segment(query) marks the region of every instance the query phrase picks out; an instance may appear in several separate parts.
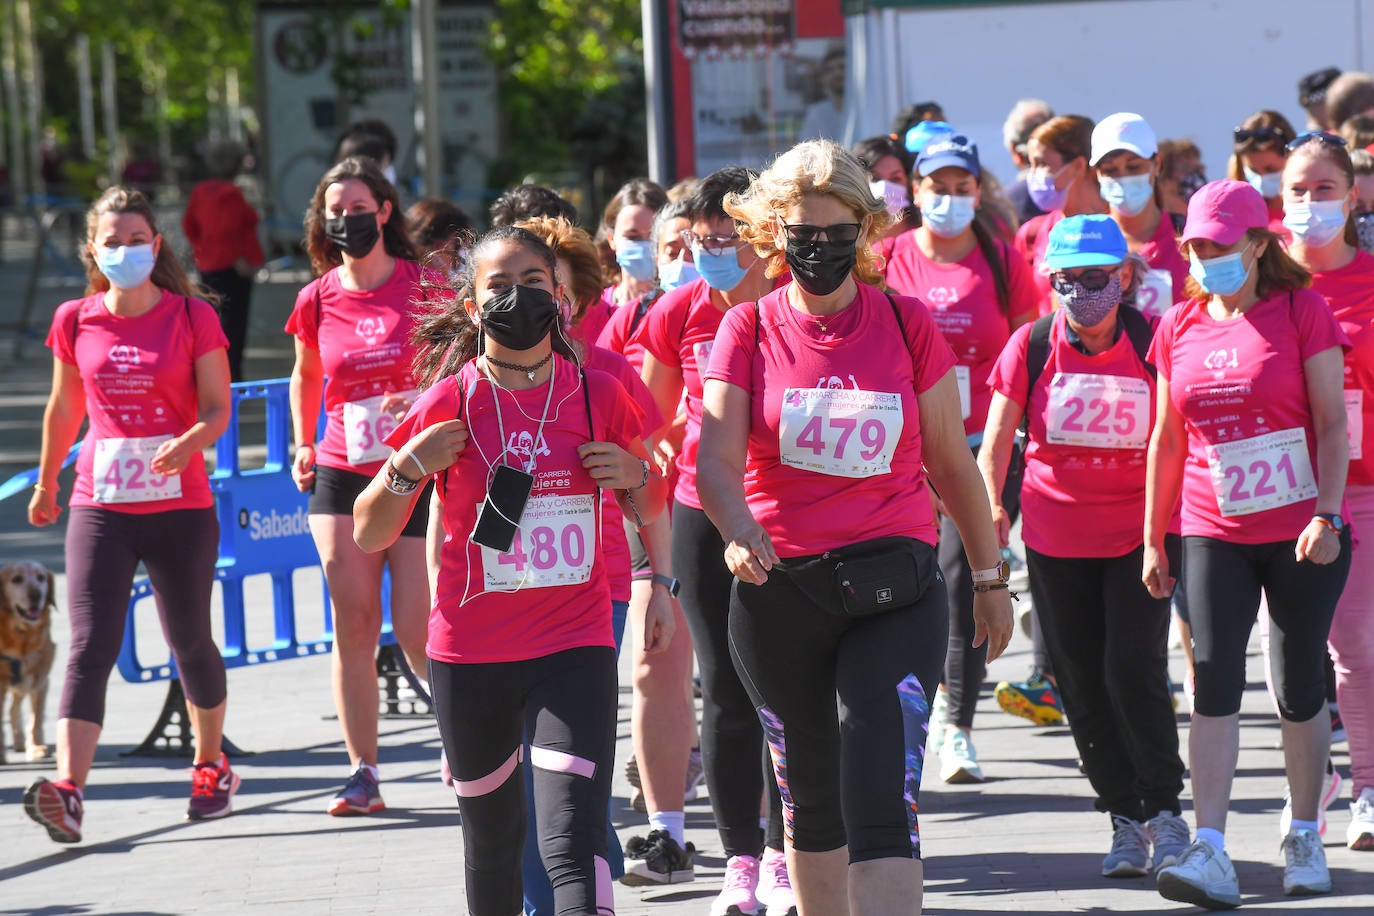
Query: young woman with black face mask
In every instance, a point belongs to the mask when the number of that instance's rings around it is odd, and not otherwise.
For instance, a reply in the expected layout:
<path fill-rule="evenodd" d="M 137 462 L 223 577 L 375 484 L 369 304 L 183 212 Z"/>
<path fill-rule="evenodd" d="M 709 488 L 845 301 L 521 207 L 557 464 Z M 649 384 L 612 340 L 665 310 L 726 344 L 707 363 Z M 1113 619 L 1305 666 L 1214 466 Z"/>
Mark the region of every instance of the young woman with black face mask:
<path fill-rule="evenodd" d="M 473 248 L 459 301 L 426 317 L 416 331 L 419 395 L 410 412 L 386 440 L 397 448 L 360 496 L 354 510 L 356 542 L 367 552 L 386 550 L 402 534 L 426 478 L 437 475 L 444 531 L 427 647 L 435 710 L 462 817 L 469 913 L 501 916 L 521 912 L 521 853 L 525 829 L 522 736 L 528 733 L 541 855 L 559 915 L 614 913 L 613 887 L 606 859 L 606 816 L 615 740 L 617 683 L 610 589 L 603 547 L 599 492 L 611 488 L 627 516 L 649 523 L 662 513 L 664 489 L 649 465 L 639 408 L 613 375 L 580 367 L 559 312 L 555 254 L 525 228 L 509 227 L 491 231 Z"/>
<path fill-rule="evenodd" d="M 417 301 L 439 294 L 423 288 L 444 283 L 440 275 L 421 271 L 405 231 L 396 192 L 371 160 L 350 157 L 333 166 L 320 180 L 306 218 L 306 246 L 317 278 L 301 290 L 285 330 L 295 337 L 296 362 L 291 377 L 291 408 L 296 450 L 291 474 L 300 490 L 309 492 L 310 529 L 320 555 L 332 602 L 335 637 L 332 658 L 333 695 L 350 760 L 350 778 L 326 810 L 332 815 L 366 815 L 385 808 L 378 785 L 377 704 L 374 658 L 382 621 L 381 590 L 383 567 L 391 566 L 391 624 L 412 669 L 424 671 L 424 621 L 429 605 L 424 573 L 425 499 L 400 540 L 382 556 L 366 556 L 352 542 L 352 502 L 392 451 L 381 440 L 405 414 L 415 394 L 411 337 Z M 322 399 L 326 410 L 325 429 L 316 429 Z"/>
<path fill-rule="evenodd" d="M 1001 654 L 1012 634 L 1010 601 L 986 495 L 964 436 L 953 353 L 920 301 L 881 292 L 872 247 L 890 221 L 859 162 L 831 141 L 812 141 L 784 153 L 741 194 L 727 195 L 724 206 L 771 276 L 790 268 L 793 282 L 725 314 L 706 375 L 697 485 L 704 509 L 720 533 L 733 582 L 728 620 L 731 654 L 765 731 L 785 811 L 788 869 L 801 913 L 919 913 L 922 896 L 921 846 L 916 815 L 929 709 L 941 672 L 950 620 L 936 560 L 937 524 L 925 484 L 928 473 L 957 524 L 973 567 L 975 644 L 987 643 L 990 660 Z"/>

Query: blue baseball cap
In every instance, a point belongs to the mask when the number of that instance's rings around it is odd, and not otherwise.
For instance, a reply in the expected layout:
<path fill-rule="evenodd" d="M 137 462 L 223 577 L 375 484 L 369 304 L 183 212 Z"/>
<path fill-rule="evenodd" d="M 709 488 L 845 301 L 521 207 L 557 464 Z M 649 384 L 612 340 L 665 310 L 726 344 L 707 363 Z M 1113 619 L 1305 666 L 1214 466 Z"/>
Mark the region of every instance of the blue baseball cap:
<path fill-rule="evenodd" d="M 1128 253 L 1127 243 L 1119 227 L 1110 216 L 1099 214 L 1069 216 L 1059 221 L 1050 232 L 1044 263 L 1052 271 L 1075 267 L 1112 266 L 1122 262 Z"/>
<path fill-rule="evenodd" d="M 980 165 L 977 147 L 966 136 L 959 134 L 949 134 L 936 137 L 926 144 L 916 161 L 915 167 L 918 177 L 924 177 L 942 168 L 955 167 L 969 172 L 976 177 L 980 177 Z"/>
<path fill-rule="evenodd" d="M 955 129 L 945 121 L 923 121 L 908 129 L 905 138 L 905 146 L 909 152 L 919 155 L 927 144 L 939 137 L 955 134 Z"/>

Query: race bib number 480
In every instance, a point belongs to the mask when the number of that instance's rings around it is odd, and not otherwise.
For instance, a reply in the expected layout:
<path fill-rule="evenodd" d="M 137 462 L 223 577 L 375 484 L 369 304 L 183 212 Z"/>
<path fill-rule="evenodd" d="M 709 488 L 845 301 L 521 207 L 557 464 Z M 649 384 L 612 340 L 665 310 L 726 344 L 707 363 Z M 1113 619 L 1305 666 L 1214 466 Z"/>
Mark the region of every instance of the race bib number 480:
<path fill-rule="evenodd" d="M 102 503 L 136 503 L 178 498 L 182 495 L 181 477 L 177 475 L 169 476 L 153 473 L 149 465 L 162 443 L 172 440 L 169 435 L 149 437 L 101 439 L 96 442 L 93 466 L 93 488 L 95 501 Z"/>
<path fill-rule="evenodd" d="M 481 552 L 485 590 L 508 591 L 520 588 L 539 588 L 585 583 L 590 579 L 596 548 L 596 522 L 595 499 L 592 495 L 537 496 L 528 501 L 510 552 L 500 553 L 483 545 Z"/>
<path fill-rule="evenodd" d="M 785 465 L 832 476 L 859 478 L 888 473 L 904 425 L 900 394 L 849 389 L 789 388 L 784 393 L 780 419 L 780 460 Z"/>
<path fill-rule="evenodd" d="M 1298 427 L 1242 440 L 1214 445 L 1208 449 L 1208 464 L 1220 511 L 1225 518 L 1260 512 L 1317 497 L 1317 487 L 1308 452 L 1305 429 Z"/>
<path fill-rule="evenodd" d="M 1064 445 L 1116 449 L 1142 449 L 1147 445 L 1150 416 L 1150 386 L 1144 379 L 1081 373 L 1056 373 L 1050 384 L 1047 420 L 1047 437 L 1049 442 Z"/>
<path fill-rule="evenodd" d="M 382 441 L 397 427 L 397 422 L 392 415 L 382 410 L 381 406 L 384 396 L 376 396 L 362 400 L 344 403 L 343 414 L 347 460 L 352 465 L 362 465 L 384 460 L 390 456 L 392 450 Z M 418 395 L 415 390 L 398 395 L 412 401 Z"/>

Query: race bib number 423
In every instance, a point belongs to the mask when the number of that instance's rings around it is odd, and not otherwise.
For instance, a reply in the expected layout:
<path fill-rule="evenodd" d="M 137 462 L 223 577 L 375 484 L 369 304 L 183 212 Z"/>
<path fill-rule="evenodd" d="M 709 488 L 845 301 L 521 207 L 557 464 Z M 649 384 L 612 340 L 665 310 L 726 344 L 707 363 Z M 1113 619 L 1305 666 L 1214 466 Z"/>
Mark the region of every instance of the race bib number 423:
<path fill-rule="evenodd" d="M 784 393 L 780 417 L 780 460 L 785 465 L 832 476 L 859 478 L 888 473 L 904 425 L 900 394 L 849 389 L 789 388 Z"/>
<path fill-rule="evenodd" d="M 96 501 L 102 503 L 136 503 L 178 498 L 183 494 L 180 475 L 169 476 L 153 473 L 150 469 L 150 464 L 159 447 L 173 437 L 165 436 L 101 439 L 96 442 L 93 466 L 93 494 Z"/>
<path fill-rule="evenodd" d="M 1232 442 L 1216 444 L 1208 449 L 1208 461 L 1212 482 L 1222 517 L 1232 517 L 1260 512 L 1317 497 L 1317 487 L 1308 451 L 1305 430 L 1299 427 Z"/>
<path fill-rule="evenodd" d="M 1147 445 L 1150 416 L 1150 386 L 1144 379 L 1082 373 L 1056 373 L 1050 384 L 1046 425 L 1048 442 L 1064 445 L 1116 449 L 1142 449 Z"/>
<path fill-rule="evenodd" d="M 538 588 L 586 583 L 590 577 L 596 549 L 596 524 L 595 497 L 591 495 L 539 496 L 530 499 L 520 520 L 520 528 L 508 553 L 500 553 L 482 545 L 481 551 L 485 590 L 508 591 L 520 588 Z"/>

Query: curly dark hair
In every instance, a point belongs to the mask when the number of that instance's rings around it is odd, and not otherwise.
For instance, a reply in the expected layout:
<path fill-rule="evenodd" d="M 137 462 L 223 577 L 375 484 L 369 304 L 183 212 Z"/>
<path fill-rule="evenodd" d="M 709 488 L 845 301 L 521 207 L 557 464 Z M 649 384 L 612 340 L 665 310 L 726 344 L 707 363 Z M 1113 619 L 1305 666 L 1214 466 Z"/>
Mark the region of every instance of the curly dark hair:
<path fill-rule="evenodd" d="M 573 204 L 548 187 L 530 183 L 525 183 L 510 189 L 501 194 L 490 207 L 490 223 L 493 228 L 507 227 L 526 219 L 542 217 L 563 218 L 575 224 L 577 220 L 577 210 Z"/>
<path fill-rule="evenodd" d="M 385 202 L 391 202 L 391 212 L 382 230 L 382 242 L 387 253 L 395 257 L 413 261 L 417 259 L 416 252 L 407 233 L 396 189 L 387 180 L 373 160 L 356 156 L 343 159 L 325 173 L 318 185 L 305 215 L 305 235 L 304 246 L 310 258 L 313 274 L 318 277 L 343 263 L 343 255 L 339 248 L 324 235 L 324 197 L 330 185 L 356 179 L 366 184 L 379 207 Z"/>

